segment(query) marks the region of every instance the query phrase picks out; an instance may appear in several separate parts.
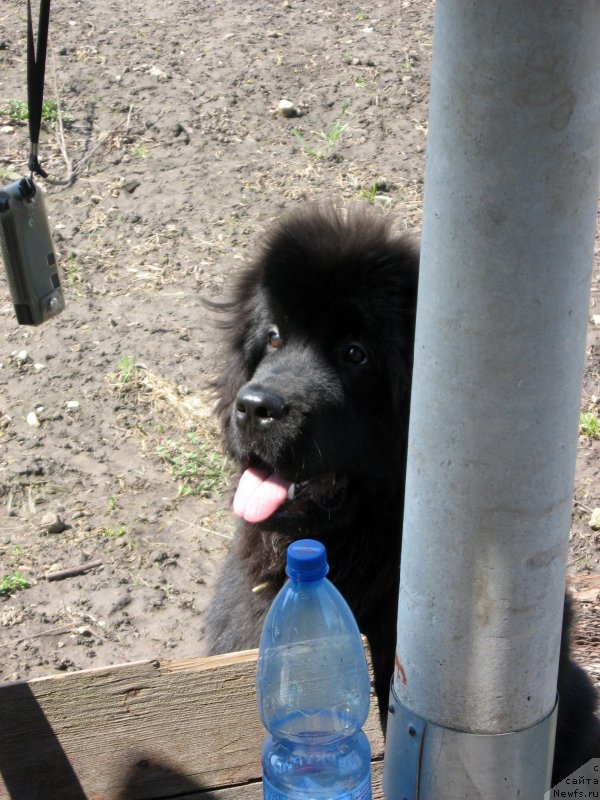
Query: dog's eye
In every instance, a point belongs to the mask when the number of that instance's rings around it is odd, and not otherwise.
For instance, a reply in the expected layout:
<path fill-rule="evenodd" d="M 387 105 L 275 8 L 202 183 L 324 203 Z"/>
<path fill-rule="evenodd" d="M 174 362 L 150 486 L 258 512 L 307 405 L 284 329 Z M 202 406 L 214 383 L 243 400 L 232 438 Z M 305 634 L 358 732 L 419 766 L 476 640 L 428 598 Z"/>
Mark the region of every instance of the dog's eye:
<path fill-rule="evenodd" d="M 368 358 L 364 350 L 358 344 L 351 344 L 344 350 L 344 360 L 354 365 L 362 365 L 367 364 Z"/>
<path fill-rule="evenodd" d="M 283 345 L 284 341 L 277 329 L 272 329 L 268 335 L 268 340 L 269 346 L 275 349 L 279 348 Z"/>

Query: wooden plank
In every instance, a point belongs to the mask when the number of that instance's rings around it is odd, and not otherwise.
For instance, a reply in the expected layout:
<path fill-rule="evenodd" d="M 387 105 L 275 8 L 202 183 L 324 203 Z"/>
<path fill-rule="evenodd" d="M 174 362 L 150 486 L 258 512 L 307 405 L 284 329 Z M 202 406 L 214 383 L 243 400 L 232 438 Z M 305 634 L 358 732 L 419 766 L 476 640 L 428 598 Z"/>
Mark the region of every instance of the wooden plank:
<path fill-rule="evenodd" d="M 172 796 L 213 797 L 214 790 L 227 790 L 235 794 L 214 795 L 230 800 L 241 788 L 250 793 L 253 782 L 260 787 L 260 748 L 265 734 L 257 715 L 255 690 L 256 650 L 242 653 L 176 662 L 150 661 L 60 675 L 0 686 L 0 800 L 150 800 Z M 383 745 L 374 696 L 366 728 L 376 760 L 382 756 Z"/>

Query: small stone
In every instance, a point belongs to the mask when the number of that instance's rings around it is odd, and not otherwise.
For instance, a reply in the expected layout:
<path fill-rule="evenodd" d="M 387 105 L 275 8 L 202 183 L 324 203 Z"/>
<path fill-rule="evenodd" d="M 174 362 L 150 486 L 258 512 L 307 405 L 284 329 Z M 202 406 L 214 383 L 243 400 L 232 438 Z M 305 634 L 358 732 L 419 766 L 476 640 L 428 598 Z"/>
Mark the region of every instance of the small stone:
<path fill-rule="evenodd" d="M 590 528 L 594 530 L 600 530 L 600 508 L 594 508 L 591 515 L 589 523 Z"/>
<path fill-rule="evenodd" d="M 78 401 L 72 400 L 66 402 L 65 407 L 69 410 L 77 410 L 80 408 L 80 404 Z"/>
<path fill-rule="evenodd" d="M 52 534 L 59 534 L 70 528 L 71 526 L 65 522 L 59 515 L 51 512 L 43 516 L 40 522 L 40 526 L 45 533 Z"/>
<path fill-rule="evenodd" d="M 16 359 L 19 364 L 23 364 L 28 363 L 32 360 L 27 351 L 26 350 L 22 350 L 16 354 Z"/>
<path fill-rule="evenodd" d="M 278 105 L 278 112 L 283 116 L 287 118 L 292 118 L 297 116 L 297 110 L 294 104 L 290 101 L 286 99 L 282 99 Z"/>
<path fill-rule="evenodd" d="M 140 182 L 141 181 L 134 180 L 127 182 L 123 185 L 123 190 L 129 194 L 133 194 L 137 188 L 141 185 Z"/>
<path fill-rule="evenodd" d="M 600 314 L 596 314 L 592 315 L 592 321 L 594 325 L 600 325 Z"/>
<path fill-rule="evenodd" d="M 121 611 L 126 607 L 132 602 L 132 598 L 126 592 L 116 599 L 109 612 L 110 615 L 113 615 Z"/>
<path fill-rule="evenodd" d="M 0 133 L 7 134 L 13 133 L 14 131 L 14 127 L 9 125 L 5 125 L 0 127 Z"/>
<path fill-rule="evenodd" d="M 191 129 L 187 126 L 180 122 L 178 122 L 174 128 L 174 138 L 181 136 L 185 144 L 189 144 L 191 139 Z"/>
<path fill-rule="evenodd" d="M 152 66 L 149 70 L 149 74 L 163 81 L 168 79 L 168 75 L 162 70 L 156 66 Z"/>
<path fill-rule="evenodd" d="M 28 425 L 39 428 L 41 425 L 40 421 L 36 413 L 33 411 L 27 414 L 26 420 Z"/>
<path fill-rule="evenodd" d="M 38 372 L 46 368 L 46 365 L 41 363 L 34 363 L 33 367 Z"/>

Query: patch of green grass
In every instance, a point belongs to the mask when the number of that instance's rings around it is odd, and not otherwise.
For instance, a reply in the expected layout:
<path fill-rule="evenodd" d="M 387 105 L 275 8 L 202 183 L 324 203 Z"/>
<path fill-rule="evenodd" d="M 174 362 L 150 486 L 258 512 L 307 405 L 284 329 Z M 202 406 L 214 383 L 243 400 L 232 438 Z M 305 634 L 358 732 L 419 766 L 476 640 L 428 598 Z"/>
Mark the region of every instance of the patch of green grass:
<path fill-rule="evenodd" d="M 127 530 L 125 526 L 121 526 L 116 529 L 104 529 L 103 534 L 105 538 L 112 539 L 119 538 L 127 534 Z"/>
<path fill-rule="evenodd" d="M 29 118 L 28 106 L 26 102 L 18 99 L 10 99 L 4 111 L 13 124 L 24 124 Z M 58 101 L 54 98 L 50 98 L 43 101 L 41 118 L 44 123 L 51 125 L 55 125 L 58 120 L 59 114 L 59 110 Z M 67 126 L 74 121 L 74 117 L 70 114 L 61 109 L 60 113 L 62 119 L 63 125 Z"/>
<path fill-rule="evenodd" d="M 194 433 L 189 433 L 184 441 L 167 440 L 157 448 L 158 455 L 165 461 L 172 476 L 180 482 L 179 491 L 179 496 L 209 494 L 215 493 L 222 496 L 227 486 L 232 472 L 232 466 L 228 458 L 205 442 L 201 441 L 198 435 Z"/>
<path fill-rule="evenodd" d="M 5 182 L 10 180 L 11 181 L 17 180 L 19 176 L 15 171 L 8 168 L 0 167 L 0 181 Z"/>
<path fill-rule="evenodd" d="M 377 200 L 384 202 L 391 202 L 388 194 L 390 190 L 390 186 L 385 179 L 381 178 L 380 179 L 373 181 L 368 189 L 361 189 L 359 192 L 359 196 L 368 201 L 373 203 Z"/>
<path fill-rule="evenodd" d="M 145 159 L 148 154 L 148 148 L 146 144 L 142 142 L 135 148 L 133 152 L 133 156 L 138 159 Z"/>
<path fill-rule="evenodd" d="M 31 587 L 29 582 L 20 572 L 16 572 L 12 575 L 5 575 L 0 581 L 0 597 L 7 597 L 16 591 L 25 589 Z"/>
<path fill-rule="evenodd" d="M 82 282 L 81 267 L 74 253 L 71 253 L 65 263 L 64 268 L 69 284 L 74 288 L 76 287 Z"/>
<path fill-rule="evenodd" d="M 117 502 L 116 497 L 113 495 L 109 497 L 108 505 L 108 509 L 111 513 L 117 510 Z"/>
<path fill-rule="evenodd" d="M 130 383 L 134 378 L 137 368 L 137 361 L 135 356 L 125 356 L 118 360 L 117 365 L 119 372 L 118 378 L 120 383 L 125 384 Z"/>
<path fill-rule="evenodd" d="M 594 439 L 600 439 L 600 418 L 593 412 L 589 411 L 587 412 L 581 412 L 580 416 L 579 427 L 580 432 Z"/>
<path fill-rule="evenodd" d="M 334 124 L 330 130 L 326 132 L 322 130 L 318 134 L 325 143 L 326 147 L 330 150 L 336 145 L 347 128 L 347 123 L 342 124 L 341 121 L 346 110 L 344 109 L 341 116 Z"/>
<path fill-rule="evenodd" d="M 305 153 L 310 156 L 318 160 L 322 160 L 325 156 L 323 154 L 315 149 L 308 146 L 305 141 L 298 129 L 294 129 L 292 132 L 293 135 L 299 143 Z"/>
<path fill-rule="evenodd" d="M 377 182 L 372 182 L 370 189 L 363 189 L 360 191 L 360 195 L 362 198 L 371 202 L 374 202 L 378 189 Z"/>
<path fill-rule="evenodd" d="M 4 110 L 10 121 L 14 124 L 24 124 L 28 119 L 28 110 L 27 103 L 23 101 L 15 99 L 9 99 L 7 106 Z"/>
<path fill-rule="evenodd" d="M 405 57 L 401 63 L 401 69 L 405 72 L 409 72 L 413 67 L 415 62 L 414 57 L 407 53 Z"/>
<path fill-rule="evenodd" d="M 308 145 L 301 133 L 298 129 L 294 129 L 292 133 L 306 154 L 318 160 L 322 160 L 326 157 L 330 155 L 333 150 L 340 140 L 348 125 L 347 123 L 341 123 L 348 107 L 347 100 L 343 105 L 341 113 L 339 117 L 331 128 L 327 131 L 322 130 L 313 132 L 324 142 L 325 146 L 324 150 L 314 148 Z"/>
<path fill-rule="evenodd" d="M 59 109 L 57 99 L 48 99 L 43 101 L 42 106 L 42 121 L 54 125 L 58 121 Z M 66 123 L 73 120 L 67 118 L 71 115 L 62 114 L 63 123 Z"/>

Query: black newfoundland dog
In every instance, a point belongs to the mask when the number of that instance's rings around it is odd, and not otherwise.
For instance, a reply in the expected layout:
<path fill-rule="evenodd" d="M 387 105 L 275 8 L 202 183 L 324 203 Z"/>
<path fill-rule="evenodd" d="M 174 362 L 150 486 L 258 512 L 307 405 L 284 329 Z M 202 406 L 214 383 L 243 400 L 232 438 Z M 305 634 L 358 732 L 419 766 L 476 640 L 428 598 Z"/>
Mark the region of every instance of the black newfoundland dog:
<path fill-rule="evenodd" d="M 268 238 L 257 261 L 240 276 L 232 301 L 220 307 L 227 315 L 227 364 L 217 381 L 218 407 L 227 448 L 237 461 L 241 474 L 233 505 L 240 522 L 209 613 L 208 640 L 211 654 L 256 647 L 266 612 L 283 583 L 286 548 L 294 538 L 320 538 L 327 547 L 331 579 L 346 598 L 371 648 L 377 694 L 384 724 L 394 660 L 404 482 L 419 258 L 417 249 L 406 239 L 392 237 L 383 219 L 368 215 L 345 218 L 333 211 L 313 210 L 283 220 Z M 600 730 L 594 714 L 595 693 L 585 673 L 570 660 L 568 638 L 571 609 L 566 609 L 559 680 L 560 704 L 554 783 L 600 752 Z"/>

